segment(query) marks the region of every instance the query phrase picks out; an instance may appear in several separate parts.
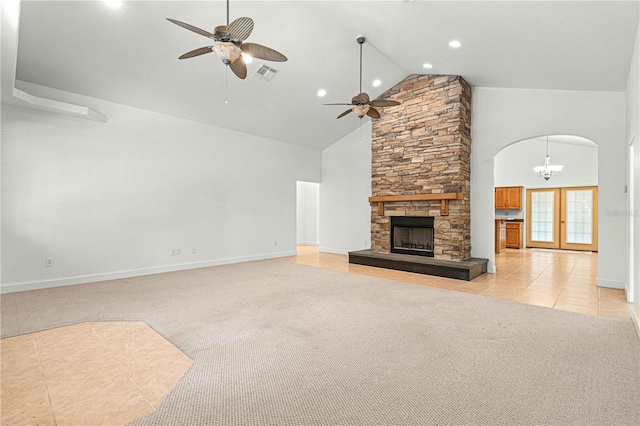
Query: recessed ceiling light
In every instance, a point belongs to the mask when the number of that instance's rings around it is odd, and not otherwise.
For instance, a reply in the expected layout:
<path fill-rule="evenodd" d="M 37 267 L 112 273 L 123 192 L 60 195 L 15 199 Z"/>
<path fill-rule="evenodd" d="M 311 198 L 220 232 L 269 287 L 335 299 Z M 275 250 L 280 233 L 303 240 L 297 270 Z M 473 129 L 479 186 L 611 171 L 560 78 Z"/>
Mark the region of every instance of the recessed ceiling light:
<path fill-rule="evenodd" d="M 326 94 L 326 90 L 322 89 L 320 89 L 317 94 L 320 97 L 324 97 Z"/>
<path fill-rule="evenodd" d="M 461 47 L 462 43 L 456 40 L 454 40 L 449 42 L 449 46 L 453 48 L 457 48 Z"/>
<path fill-rule="evenodd" d="M 423 66 L 424 68 L 428 69 L 432 69 L 433 67 L 433 65 L 428 63 L 424 63 Z"/>
<path fill-rule="evenodd" d="M 119 8 L 121 5 L 121 0 L 105 0 L 105 2 L 109 7 L 114 8 Z"/>
<path fill-rule="evenodd" d="M 378 79 L 377 79 L 373 81 L 372 85 L 375 87 L 377 87 L 381 85 L 381 81 Z"/>
<path fill-rule="evenodd" d="M 241 54 L 246 65 L 252 63 L 253 59 L 253 57 L 243 52 L 242 54 Z"/>

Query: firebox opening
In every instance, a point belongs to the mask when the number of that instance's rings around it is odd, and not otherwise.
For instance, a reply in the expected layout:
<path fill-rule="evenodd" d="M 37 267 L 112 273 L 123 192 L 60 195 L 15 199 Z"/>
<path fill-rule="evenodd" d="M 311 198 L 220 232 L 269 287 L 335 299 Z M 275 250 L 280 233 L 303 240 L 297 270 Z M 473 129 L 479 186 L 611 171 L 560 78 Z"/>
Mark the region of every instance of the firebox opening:
<path fill-rule="evenodd" d="M 415 217 L 391 216 L 390 249 L 391 253 L 398 253 L 434 257 L 434 217 Z"/>

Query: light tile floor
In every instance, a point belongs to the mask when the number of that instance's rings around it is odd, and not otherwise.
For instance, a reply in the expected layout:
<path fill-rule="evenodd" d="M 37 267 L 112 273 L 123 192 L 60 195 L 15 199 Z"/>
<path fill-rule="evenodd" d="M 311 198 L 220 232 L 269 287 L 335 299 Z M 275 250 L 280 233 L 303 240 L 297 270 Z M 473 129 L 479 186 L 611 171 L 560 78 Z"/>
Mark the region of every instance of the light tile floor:
<path fill-rule="evenodd" d="M 297 249 L 297 256 L 279 258 L 274 261 L 289 262 L 346 272 L 379 277 L 393 280 L 470 293 L 506 300 L 598 316 L 631 321 L 631 314 L 624 290 L 602 288 L 596 286 L 598 253 L 536 249 L 509 249 L 496 256 L 496 274 L 483 274 L 470 282 L 353 264 L 348 264 L 348 255 L 343 255 L 319 252 L 317 246 L 299 245 Z"/>
<path fill-rule="evenodd" d="M 78 324 L 0 340 L 1 371 L 0 417 L 2 425 L 123 425 L 133 421 L 154 410 L 192 363 L 191 359 L 142 322 L 86 322 Z"/>
<path fill-rule="evenodd" d="M 52 425 L 73 424 L 77 425 L 126 424 L 155 409 L 175 383 L 191 365 L 191 360 L 143 323 L 136 322 L 98 323 L 92 322 L 4 339 L 0 341 L 1 367 L 0 418 L 2 425 Z M 346 255 L 320 253 L 316 246 L 298 246 L 297 256 L 276 259 L 272 261 L 288 262 L 470 293 L 507 300 L 623 320 L 630 320 L 630 311 L 623 291 L 596 287 L 597 255 L 529 249 L 517 250 L 509 249 L 496 257 L 497 274 L 484 274 L 470 282 L 350 264 Z"/>

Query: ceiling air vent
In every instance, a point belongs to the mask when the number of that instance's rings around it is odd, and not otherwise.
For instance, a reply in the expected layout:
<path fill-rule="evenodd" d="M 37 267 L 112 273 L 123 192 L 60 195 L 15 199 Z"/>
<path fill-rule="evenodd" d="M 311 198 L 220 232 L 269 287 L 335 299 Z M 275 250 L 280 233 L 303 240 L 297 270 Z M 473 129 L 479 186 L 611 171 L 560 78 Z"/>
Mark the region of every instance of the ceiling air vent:
<path fill-rule="evenodd" d="M 268 82 L 280 71 L 263 64 L 255 73 L 254 76 L 258 78 L 266 81 Z"/>

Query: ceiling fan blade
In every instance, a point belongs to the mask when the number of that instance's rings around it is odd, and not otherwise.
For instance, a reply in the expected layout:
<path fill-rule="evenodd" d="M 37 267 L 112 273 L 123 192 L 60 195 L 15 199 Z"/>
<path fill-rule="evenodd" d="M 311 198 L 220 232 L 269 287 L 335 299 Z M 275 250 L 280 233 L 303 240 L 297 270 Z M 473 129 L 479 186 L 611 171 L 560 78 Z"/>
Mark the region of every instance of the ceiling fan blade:
<path fill-rule="evenodd" d="M 370 102 L 369 101 L 369 105 L 374 107 L 378 107 L 395 106 L 400 105 L 400 102 L 391 100 L 375 100 Z"/>
<path fill-rule="evenodd" d="M 248 17 L 240 17 L 229 24 L 226 30 L 230 37 L 237 40 L 243 41 L 248 38 L 252 31 L 254 27 L 254 23 L 252 19 Z"/>
<path fill-rule="evenodd" d="M 372 107 L 370 107 L 366 114 L 372 118 L 376 118 L 376 119 L 380 118 L 380 114 L 379 113 L 375 108 Z"/>
<path fill-rule="evenodd" d="M 176 20 L 169 18 L 165 18 L 169 21 L 177 25 L 194 32 L 209 38 L 213 38 L 213 34 L 209 32 L 196 27 L 186 23 Z"/>
<path fill-rule="evenodd" d="M 193 50 L 182 55 L 177 59 L 185 59 L 193 57 L 212 52 L 213 50 L 212 46 L 207 46 L 209 47 L 204 47 Z"/>
<path fill-rule="evenodd" d="M 235 75 L 241 79 L 245 79 L 247 75 L 247 68 L 245 62 L 240 58 L 238 58 L 235 60 L 229 65 Z"/>
<path fill-rule="evenodd" d="M 287 57 L 279 52 L 275 50 L 259 44 L 255 43 L 244 43 L 240 46 L 243 51 L 249 55 L 255 58 L 277 62 L 283 62 L 287 61 Z"/>
<path fill-rule="evenodd" d="M 347 110 L 342 113 L 337 117 L 338 119 L 343 117 L 353 111 L 351 110 L 353 109 L 349 109 Z"/>

